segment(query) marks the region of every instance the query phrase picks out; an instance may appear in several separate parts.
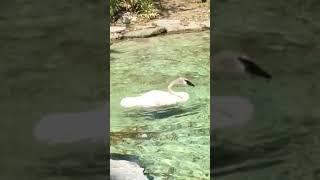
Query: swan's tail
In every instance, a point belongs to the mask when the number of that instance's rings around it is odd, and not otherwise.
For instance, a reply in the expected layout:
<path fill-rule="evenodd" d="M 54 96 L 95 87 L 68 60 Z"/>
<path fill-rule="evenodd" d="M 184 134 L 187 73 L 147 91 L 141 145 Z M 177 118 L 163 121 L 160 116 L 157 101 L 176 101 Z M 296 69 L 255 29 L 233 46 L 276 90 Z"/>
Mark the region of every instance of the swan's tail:
<path fill-rule="evenodd" d="M 134 107 L 139 105 L 138 102 L 138 98 L 136 97 L 126 97 L 122 99 L 120 103 L 121 106 L 125 108 L 127 108 Z"/>

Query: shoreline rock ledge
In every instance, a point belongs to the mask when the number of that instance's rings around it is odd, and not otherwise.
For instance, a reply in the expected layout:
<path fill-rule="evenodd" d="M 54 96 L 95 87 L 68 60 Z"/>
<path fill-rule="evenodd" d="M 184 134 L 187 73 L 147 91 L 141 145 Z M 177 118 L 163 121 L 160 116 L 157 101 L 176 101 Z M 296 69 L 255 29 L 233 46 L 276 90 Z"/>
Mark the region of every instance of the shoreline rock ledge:
<path fill-rule="evenodd" d="M 152 28 L 148 28 L 132 31 L 130 31 L 124 34 L 124 37 L 127 38 L 143 38 L 150 37 L 162 34 L 167 32 L 167 30 L 163 27 L 154 27 Z"/>
<path fill-rule="evenodd" d="M 158 19 L 146 25 L 133 25 L 132 28 L 128 28 L 121 26 L 111 26 L 110 29 L 110 41 L 113 42 L 117 40 L 135 38 L 145 38 L 159 35 L 164 34 L 178 33 L 189 32 L 194 32 L 206 30 L 210 29 L 210 20 L 205 21 L 201 22 L 191 21 L 187 21 L 168 19 Z"/>

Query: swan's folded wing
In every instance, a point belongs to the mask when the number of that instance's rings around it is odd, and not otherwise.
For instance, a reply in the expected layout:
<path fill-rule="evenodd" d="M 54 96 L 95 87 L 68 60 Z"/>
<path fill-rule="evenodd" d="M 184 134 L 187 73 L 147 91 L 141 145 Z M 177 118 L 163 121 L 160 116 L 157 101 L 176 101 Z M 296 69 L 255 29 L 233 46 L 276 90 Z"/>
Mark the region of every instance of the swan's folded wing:
<path fill-rule="evenodd" d="M 156 107 L 163 106 L 172 105 L 177 103 L 177 97 L 173 95 L 168 92 L 157 90 L 153 90 L 146 93 L 141 96 L 141 104 L 144 104 L 145 107 Z"/>

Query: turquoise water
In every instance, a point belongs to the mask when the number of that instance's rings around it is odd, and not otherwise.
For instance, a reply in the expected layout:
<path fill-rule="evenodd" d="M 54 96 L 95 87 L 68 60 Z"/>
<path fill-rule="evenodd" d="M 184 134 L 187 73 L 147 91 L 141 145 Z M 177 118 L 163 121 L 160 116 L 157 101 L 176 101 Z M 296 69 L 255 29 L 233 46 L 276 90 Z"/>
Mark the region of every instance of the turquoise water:
<path fill-rule="evenodd" d="M 141 163 L 146 168 L 146 172 L 153 176 L 163 179 L 209 179 L 210 173 L 210 139 L 209 132 L 210 128 L 209 113 L 210 91 L 209 83 L 210 79 L 209 74 L 209 57 L 210 53 L 209 48 L 209 32 L 202 32 L 198 33 L 193 33 L 162 36 L 145 39 L 122 41 L 111 46 L 111 85 L 111 98 L 110 102 L 111 124 L 111 145 L 110 149 L 111 153 L 115 153 L 136 155 L 140 157 Z M 191 98 L 184 104 L 173 107 L 164 108 L 159 111 L 151 110 L 125 110 L 120 105 L 121 99 L 128 96 L 135 96 L 150 90 L 165 90 L 170 82 L 180 76 L 186 77 L 195 84 L 195 87 L 178 87 L 174 90 L 188 92 Z"/>

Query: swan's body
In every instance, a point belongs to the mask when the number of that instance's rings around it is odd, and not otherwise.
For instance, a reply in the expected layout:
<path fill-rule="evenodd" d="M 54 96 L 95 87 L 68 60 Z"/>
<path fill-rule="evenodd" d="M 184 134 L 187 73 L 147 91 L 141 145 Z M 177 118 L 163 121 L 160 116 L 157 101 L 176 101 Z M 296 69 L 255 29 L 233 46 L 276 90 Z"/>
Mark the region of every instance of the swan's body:
<path fill-rule="evenodd" d="M 187 93 L 183 92 L 175 92 L 179 94 L 179 96 L 174 95 L 169 92 L 157 90 L 153 90 L 136 97 L 127 97 L 121 100 L 121 106 L 128 108 L 132 107 L 139 106 L 146 108 L 151 107 L 166 106 L 173 105 L 179 103 L 185 102 L 189 99 L 189 95 Z"/>
<path fill-rule="evenodd" d="M 184 78 L 179 78 L 173 81 L 172 81 L 168 87 L 168 91 L 153 90 L 136 97 L 126 97 L 121 100 L 120 105 L 125 108 L 138 107 L 148 108 L 155 107 L 167 106 L 174 105 L 180 103 L 186 102 L 189 98 L 189 94 L 185 92 L 176 92 L 172 90 L 172 86 L 180 84 L 181 85 L 189 85 L 194 86 L 191 82 Z"/>

